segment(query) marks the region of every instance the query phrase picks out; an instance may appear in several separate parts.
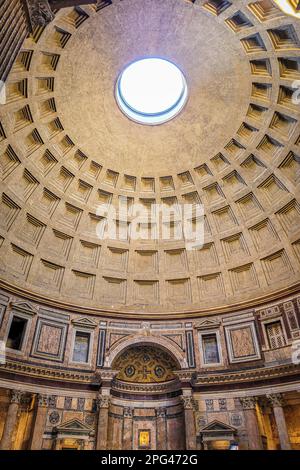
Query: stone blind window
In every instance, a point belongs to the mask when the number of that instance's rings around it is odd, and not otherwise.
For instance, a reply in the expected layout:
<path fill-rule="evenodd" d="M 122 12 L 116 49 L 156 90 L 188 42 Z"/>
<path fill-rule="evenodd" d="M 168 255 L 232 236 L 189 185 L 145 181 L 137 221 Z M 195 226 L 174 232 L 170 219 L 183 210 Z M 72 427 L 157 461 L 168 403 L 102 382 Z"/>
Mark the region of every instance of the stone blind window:
<path fill-rule="evenodd" d="M 80 362 L 87 363 L 88 361 L 89 355 L 90 339 L 90 335 L 89 333 L 81 332 L 77 331 L 75 337 L 73 355 L 73 361 L 76 362 Z"/>
<path fill-rule="evenodd" d="M 12 349 L 17 350 L 21 350 L 25 333 L 26 330 L 27 320 L 23 318 L 16 316 L 14 316 L 11 323 L 10 327 L 6 344 L 6 347 Z"/>
<path fill-rule="evenodd" d="M 273 349 L 279 348 L 285 346 L 285 340 L 282 328 L 282 325 L 280 321 L 276 321 L 276 322 L 269 323 L 266 327 L 267 334 L 270 348 Z"/>
<path fill-rule="evenodd" d="M 212 334 L 203 335 L 202 338 L 203 355 L 204 361 L 206 364 L 219 363 L 220 361 L 217 338 L 216 334 Z"/>

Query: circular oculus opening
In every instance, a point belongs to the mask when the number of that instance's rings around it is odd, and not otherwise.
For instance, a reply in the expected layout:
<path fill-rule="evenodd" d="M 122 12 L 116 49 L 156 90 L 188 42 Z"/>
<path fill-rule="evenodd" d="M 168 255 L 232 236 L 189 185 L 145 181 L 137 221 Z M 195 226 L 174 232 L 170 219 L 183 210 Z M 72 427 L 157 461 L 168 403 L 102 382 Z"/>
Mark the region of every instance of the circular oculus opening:
<path fill-rule="evenodd" d="M 185 78 L 180 69 L 174 64 L 166 59 L 156 58 L 145 58 L 134 62 L 127 66 L 120 75 L 117 82 L 116 91 L 116 98 L 119 106 L 126 116 L 135 121 L 144 124 L 154 125 L 163 123 L 175 117 L 181 110 L 186 102 L 187 96 L 187 86 Z"/>

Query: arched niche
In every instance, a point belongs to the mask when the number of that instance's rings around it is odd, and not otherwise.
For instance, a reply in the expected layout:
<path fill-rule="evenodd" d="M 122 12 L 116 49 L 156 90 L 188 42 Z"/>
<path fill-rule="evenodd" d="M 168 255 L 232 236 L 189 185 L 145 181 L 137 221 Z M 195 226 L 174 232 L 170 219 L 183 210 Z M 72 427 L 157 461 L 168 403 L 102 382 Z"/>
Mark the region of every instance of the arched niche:
<path fill-rule="evenodd" d="M 127 349 L 137 345 L 141 346 L 146 345 L 152 345 L 153 347 L 157 347 L 169 354 L 174 361 L 178 370 L 188 368 L 187 362 L 184 353 L 180 347 L 167 338 L 153 336 L 135 335 L 130 335 L 123 341 L 119 343 L 114 347 L 112 347 L 105 361 L 105 367 L 112 368 L 115 363 L 117 358 Z"/>

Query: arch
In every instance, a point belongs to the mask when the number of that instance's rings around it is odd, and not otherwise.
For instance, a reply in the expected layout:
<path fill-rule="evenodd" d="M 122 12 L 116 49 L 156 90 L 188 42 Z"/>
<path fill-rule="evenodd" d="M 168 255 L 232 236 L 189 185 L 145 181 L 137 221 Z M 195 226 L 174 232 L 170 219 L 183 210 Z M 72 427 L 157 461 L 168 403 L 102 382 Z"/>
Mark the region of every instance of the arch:
<path fill-rule="evenodd" d="M 129 335 L 125 340 L 118 344 L 110 350 L 109 354 L 106 358 L 105 363 L 105 367 L 112 368 L 112 364 L 116 359 L 121 354 L 127 349 L 135 345 L 148 345 L 157 346 L 166 351 L 174 360 L 178 365 L 178 369 L 184 369 L 188 368 L 187 362 L 184 354 L 182 350 L 176 344 L 172 343 L 169 339 L 161 337 L 152 336 L 136 335 Z"/>

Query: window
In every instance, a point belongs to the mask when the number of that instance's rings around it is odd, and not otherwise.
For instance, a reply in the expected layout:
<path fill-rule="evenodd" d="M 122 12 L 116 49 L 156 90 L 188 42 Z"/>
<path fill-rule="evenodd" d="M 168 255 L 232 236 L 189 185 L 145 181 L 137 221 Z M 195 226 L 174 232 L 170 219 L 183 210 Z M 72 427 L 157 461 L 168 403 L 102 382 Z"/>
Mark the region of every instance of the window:
<path fill-rule="evenodd" d="M 285 346 L 285 340 L 282 328 L 282 325 L 280 321 L 275 321 L 277 322 L 273 322 L 266 325 L 266 329 L 270 348 L 273 349 L 279 348 Z"/>
<path fill-rule="evenodd" d="M 27 321 L 27 320 L 21 317 L 15 316 L 14 316 L 11 323 L 10 327 L 6 344 L 6 347 L 12 349 L 17 350 L 21 350 L 26 329 Z"/>
<path fill-rule="evenodd" d="M 219 351 L 218 346 L 217 337 L 215 333 L 211 334 L 207 334 L 202 336 L 203 358 L 205 364 L 219 363 L 220 361 Z"/>
<path fill-rule="evenodd" d="M 89 358 L 90 337 L 90 333 L 82 332 L 77 331 L 75 335 L 74 347 L 73 354 L 73 361 L 76 362 L 80 362 L 87 363 Z"/>

